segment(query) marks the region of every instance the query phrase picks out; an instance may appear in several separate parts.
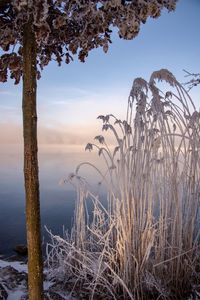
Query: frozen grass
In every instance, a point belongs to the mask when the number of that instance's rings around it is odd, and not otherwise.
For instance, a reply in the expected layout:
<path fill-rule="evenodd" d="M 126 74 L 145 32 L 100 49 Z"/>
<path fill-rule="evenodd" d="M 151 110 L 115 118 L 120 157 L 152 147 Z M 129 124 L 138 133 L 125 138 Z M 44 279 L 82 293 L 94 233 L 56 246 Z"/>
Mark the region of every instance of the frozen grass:
<path fill-rule="evenodd" d="M 199 209 L 200 191 L 200 114 L 196 109 L 189 95 L 168 70 L 161 70 L 152 74 L 149 83 L 140 78 L 135 79 L 128 101 L 127 117 L 124 122 L 111 115 L 97 117 L 103 121 L 103 131 L 109 131 L 115 136 L 116 144 L 113 150 L 109 148 L 102 135 L 94 137 L 98 145 L 90 143 L 85 148 L 91 151 L 96 148 L 99 155 L 104 157 L 107 170 L 105 174 L 97 170 L 102 181 L 106 182 L 108 190 L 107 204 L 104 208 L 98 196 L 88 191 L 86 180 L 80 176 L 80 171 L 84 164 L 95 169 L 90 163 L 79 164 L 75 173 L 70 175 L 64 182 L 72 181 L 77 187 L 77 200 L 73 230 L 70 236 L 61 237 L 52 235 L 52 243 L 47 246 L 47 261 L 54 275 L 62 277 L 65 281 L 73 277 L 75 281 L 75 288 L 80 288 L 87 299 L 130 299 L 186 299 L 198 285 L 200 273 L 199 222 L 200 213 Z M 159 81 L 164 81 L 171 86 L 172 91 L 163 93 L 157 88 Z M 93 202 L 93 217 L 91 222 L 88 214 L 87 207 L 88 200 Z"/>

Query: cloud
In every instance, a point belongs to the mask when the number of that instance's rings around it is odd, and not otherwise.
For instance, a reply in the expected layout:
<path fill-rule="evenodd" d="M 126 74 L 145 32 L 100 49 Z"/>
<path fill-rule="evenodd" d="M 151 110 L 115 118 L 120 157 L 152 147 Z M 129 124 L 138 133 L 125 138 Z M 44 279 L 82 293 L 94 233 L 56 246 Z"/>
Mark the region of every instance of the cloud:
<path fill-rule="evenodd" d="M 12 122 L 0 122 L 0 144 L 20 144 L 22 143 L 23 131 L 22 126 L 20 123 Z"/>
<path fill-rule="evenodd" d="M 13 96 L 15 96 L 15 93 L 9 90 L 3 90 L 5 91 L 0 91 L 0 95 Z"/>
<path fill-rule="evenodd" d="M 56 127 L 52 127 L 38 126 L 38 140 L 40 144 L 57 144 L 64 145 L 62 144 L 75 145 L 85 145 L 96 134 L 97 136 L 97 127 L 96 129 L 92 126 L 87 126 L 81 125 L 83 126 Z M 0 122 L 0 144 L 23 144 L 23 133 L 22 124 L 18 123 Z"/>
<path fill-rule="evenodd" d="M 40 126 L 38 129 L 38 139 L 40 144 L 59 144 L 64 145 L 62 144 L 73 145 L 85 145 L 95 135 L 95 131 L 94 127 L 81 125 L 79 126 L 57 127 L 50 127 Z"/>
<path fill-rule="evenodd" d="M 86 145 L 88 141 L 92 140 L 94 136 L 101 134 L 102 122 L 96 119 L 100 115 L 113 114 L 119 118 L 124 119 L 126 114 L 127 100 L 127 96 L 122 87 L 120 92 L 107 89 L 107 91 L 103 90 L 98 93 L 91 90 L 88 91 L 83 89 L 69 88 L 56 89 L 52 88 L 44 92 L 41 90 L 38 94 L 38 140 L 40 144 L 55 145 Z M 23 143 L 22 113 L 20 106 L 10 106 L 3 105 L 0 114 L 1 118 L 0 125 L 0 144 L 14 144 Z"/>
<path fill-rule="evenodd" d="M 39 105 L 38 112 L 38 118 L 39 122 L 45 126 L 52 125 L 53 124 L 57 126 L 62 125 L 66 126 L 89 125 L 93 126 L 97 123 L 96 118 L 100 115 L 112 114 L 116 115 L 116 117 L 124 119 L 126 115 L 127 99 L 128 96 L 123 89 L 119 92 L 103 91 L 100 93 L 96 93 L 88 91 L 83 91 L 81 95 L 82 96 L 78 95 L 78 90 L 76 95 L 67 95 L 67 92 L 61 95 L 55 94 L 46 94 L 46 100 L 38 101 Z"/>

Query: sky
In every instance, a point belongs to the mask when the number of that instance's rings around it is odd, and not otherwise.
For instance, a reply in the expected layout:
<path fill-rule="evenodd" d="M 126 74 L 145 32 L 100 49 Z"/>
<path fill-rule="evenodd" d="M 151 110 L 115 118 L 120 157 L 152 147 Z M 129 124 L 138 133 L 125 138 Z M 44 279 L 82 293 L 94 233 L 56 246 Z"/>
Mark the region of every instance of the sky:
<path fill-rule="evenodd" d="M 164 68 L 173 73 L 179 82 L 187 81 L 183 69 L 195 73 L 200 73 L 200 62 L 199 58 L 200 44 L 199 34 L 200 22 L 200 0 L 179 0 L 175 12 L 168 13 L 166 9 L 162 11 L 162 15 L 157 19 L 149 18 L 146 24 L 142 25 L 138 36 L 130 41 L 120 39 L 114 31 L 111 44 L 106 55 L 101 48 L 91 51 L 83 64 L 75 57 L 73 62 L 68 65 L 63 64 L 62 67 L 58 67 L 56 62 L 51 62 L 42 73 L 42 77 L 38 82 L 38 127 L 39 143 L 47 145 L 53 144 L 68 145 L 84 145 L 96 135 L 101 133 L 101 122 L 95 118 L 99 115 L 112 113 L 123 119 L 126 113 L 127 100 L 134 78 L 139 77 L 149 80 L 151 72 Z M 22 144 L 22 113 L 21 109 L 22 89 L 21 84 L 14 86 L 14 81 L 10 80 L 6 83 L 0 83 L 0 145 Z M 200 87 L 191 90 L 191 95 L 198 110 L 200 106 Z"/>

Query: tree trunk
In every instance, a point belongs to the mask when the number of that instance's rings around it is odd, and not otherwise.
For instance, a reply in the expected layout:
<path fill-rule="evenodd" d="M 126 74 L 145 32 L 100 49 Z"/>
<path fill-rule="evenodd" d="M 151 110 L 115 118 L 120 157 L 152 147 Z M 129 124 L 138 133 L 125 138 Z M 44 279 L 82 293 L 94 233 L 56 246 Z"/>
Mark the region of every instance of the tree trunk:
<path fill-rule="evenodd" d="M 37 86 L 36 79 L 36 72 L 37 68 L 36 61 L 36 45 L 35 36 L 31 26 L 31 22 L 24 25 L 23 46 L 23 123 L 24 145 L 24 173 L 26 197 L 26 227 L 27 233 L 28 255 L 28 278 L 29 300 L 43 300 L 43 267 L 42 250 L 41 235 L 40 210 L 38 169 L 37 146 L 37 123 L 36 100 L 36 90 Z"/>

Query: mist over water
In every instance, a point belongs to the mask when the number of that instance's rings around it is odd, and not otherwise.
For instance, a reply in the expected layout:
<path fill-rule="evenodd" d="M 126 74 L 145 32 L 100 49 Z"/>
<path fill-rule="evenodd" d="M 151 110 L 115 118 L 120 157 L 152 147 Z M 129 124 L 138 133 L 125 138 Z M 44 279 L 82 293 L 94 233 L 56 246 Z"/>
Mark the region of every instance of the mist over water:
<path fill-rule="evenodd" d="M 39 148 L 39 165 L 40 187 L 41 214 L 42 232 L 44 244 L 47 241 L 48 235 L 44 227 L 45 226 L 54 233 L 62 236 L 63 228 L 70 230 L 72 224 L 76 198 L 76 192 L 73 186 L 69 184 L 59 185 L 60 179 L 67 177 L 69 173 L 75 172 L 76 167 L 80 162 L 87 161 L 95 161 L 95 157 L 92 153 L 84 152 L 84 146 L 71 147 L 54 145 L 41 145 Z M 25 198 L 23 172 L 23 151 L 22 146 L 9 144 L 10 145 L 1 145 L 0 150 L 0 255 L 7 256 L 14 254 L 12 248 L 17 244 L 26 244 L 25 202 Z M 87 177 L 91 185 L 98 186 L 98 178 L 94 176 L 94 172 L 90 169 L 83 167 L 82 176 Z"/>

